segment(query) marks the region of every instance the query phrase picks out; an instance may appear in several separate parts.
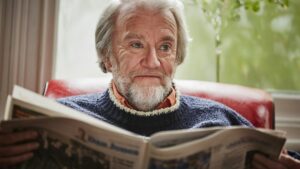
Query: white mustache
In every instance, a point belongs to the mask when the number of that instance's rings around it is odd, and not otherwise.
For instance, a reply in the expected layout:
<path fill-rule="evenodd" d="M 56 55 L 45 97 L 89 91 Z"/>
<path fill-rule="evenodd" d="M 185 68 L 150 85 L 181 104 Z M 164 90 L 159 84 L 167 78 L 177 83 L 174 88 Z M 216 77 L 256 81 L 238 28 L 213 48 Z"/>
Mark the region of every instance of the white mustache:
<path fill-rule="evenodd" d="M 136 73 L 132 73 L 131 76 L 131 77 L 144 76 L 151 76 L 160 77 L 165 76 L 165 74 L 160 72 L 134 72 Z"/>

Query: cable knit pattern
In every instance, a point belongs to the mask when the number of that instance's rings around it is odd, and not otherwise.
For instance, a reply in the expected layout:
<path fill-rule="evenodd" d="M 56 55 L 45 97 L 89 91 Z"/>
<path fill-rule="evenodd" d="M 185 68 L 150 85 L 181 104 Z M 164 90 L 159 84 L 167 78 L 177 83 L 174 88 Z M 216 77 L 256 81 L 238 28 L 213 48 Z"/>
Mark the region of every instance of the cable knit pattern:
<path fill-rule="evenodd" d="M 103 93 L 97 93 L 85 95 L 66 97 L 68 98 L 59 99 L 58 102 L 99 119 L 114 125 L 125 129 L 144 136 L 148 136 L 156 132 L 166 130 L 186 129 L 207 127 L 216 126 L 228 126 L 235 125 L 252 126 L 250 122 L 249 122 L 231 109 L 219 103 L 205 99 L 189 96 L 178 96 L 178 106 L 174 105 L 174 107 L 172 108 L 158 110 L 159 113 L 137 111 L 139 113 L 134 113 L 128 108 L 124 109 L 116 99 L 111 98 L 109 90 L 107 90 Z"/>

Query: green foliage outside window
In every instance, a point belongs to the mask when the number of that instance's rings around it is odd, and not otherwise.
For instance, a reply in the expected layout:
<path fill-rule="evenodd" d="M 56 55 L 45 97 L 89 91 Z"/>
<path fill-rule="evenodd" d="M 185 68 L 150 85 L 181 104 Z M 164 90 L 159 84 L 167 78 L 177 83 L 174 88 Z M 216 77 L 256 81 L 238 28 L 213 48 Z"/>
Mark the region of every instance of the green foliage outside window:
<path fill-rule="evenodd" d="M 190 1 L 184 1 L 186 10 L 186 15 L 191 36 L 193 39 L 190 45 L 188 57 L 185 64 L 179 69 L 178 78 L 183 78 L 216 81 L 227 83 L 232 83 L 259 88 L 290 91 L 300 91 L 300 9 L 300 0 L 196 0 Z"/>

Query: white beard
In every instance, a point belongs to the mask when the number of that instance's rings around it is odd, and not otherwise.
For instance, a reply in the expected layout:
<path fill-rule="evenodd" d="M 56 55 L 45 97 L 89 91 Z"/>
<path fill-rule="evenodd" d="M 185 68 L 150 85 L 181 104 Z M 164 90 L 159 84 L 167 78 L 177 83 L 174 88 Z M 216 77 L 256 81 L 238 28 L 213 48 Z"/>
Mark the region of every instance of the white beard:
<path fill-rule="evenodd" d="M 126 77 L 122 77 L 118 75 L 114 78 L 115 83 L 118 88 L 119 92 L 126 98 L 129 103 L 137 109 L 143 111 L 150 111 L 155 109 L 165 98 L 169 93 L 170 92 L 172 87 L 172 83 L 171 78 L 166 78 L 165 81 L 166 86 L 159 85 L 155 85 L 155 86 L 150 84 L 146 86 L 144 85 L 139 85 L 133 82 L 130 82 L 130 79 Z"/>
<path fill-rule="evenodd" d="M 166 94 L 168 94 L 166 90 L 163 86 L 143 86 L 141 87 L 135 84 L 134 84 L 130 86 L 129 91 L 129 96 L 128 100 L 138 109 L 144 111 L 148 111 L 153 110 L 163 101 L 166 96 Z"/>

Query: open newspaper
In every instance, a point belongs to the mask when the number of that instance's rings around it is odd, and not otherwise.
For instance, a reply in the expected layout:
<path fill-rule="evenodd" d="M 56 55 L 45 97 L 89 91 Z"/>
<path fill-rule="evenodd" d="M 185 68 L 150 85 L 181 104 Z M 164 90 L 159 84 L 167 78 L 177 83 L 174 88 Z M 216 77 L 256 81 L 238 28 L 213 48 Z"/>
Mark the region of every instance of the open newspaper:
<path fill-rule="evenodd" d="M 22 164 L 18 168 L 27 169 L 33 169 L 38 168 L 51 169 L 55 168 L 64 169 L 152 169 L 185 169 L 189 168 L 214 169 L 245 169 L 250 168 L 252 158 L 255 153 L 260 153 L 274 159 L 277 159 L 285 142 L 284 133 L 279 131 L 258 129 L 239 127 L 215 127 L 211 128 L 179 130 L 158 132 L 149 137 L 145 137 L 117 127 L 96 119 L 85 114 L 64 106 L 55 101 L 36 94 L 20 87 L 16 86 L 12 96 L 8 96 L 4 119 L 1 123 L 1 128 L 8 130 L 19 130 L 33 129 L 39 132 L 40 136 L 38 140 L 41 146 L 35 153 L 34 157 L 28 161 Z"/>

